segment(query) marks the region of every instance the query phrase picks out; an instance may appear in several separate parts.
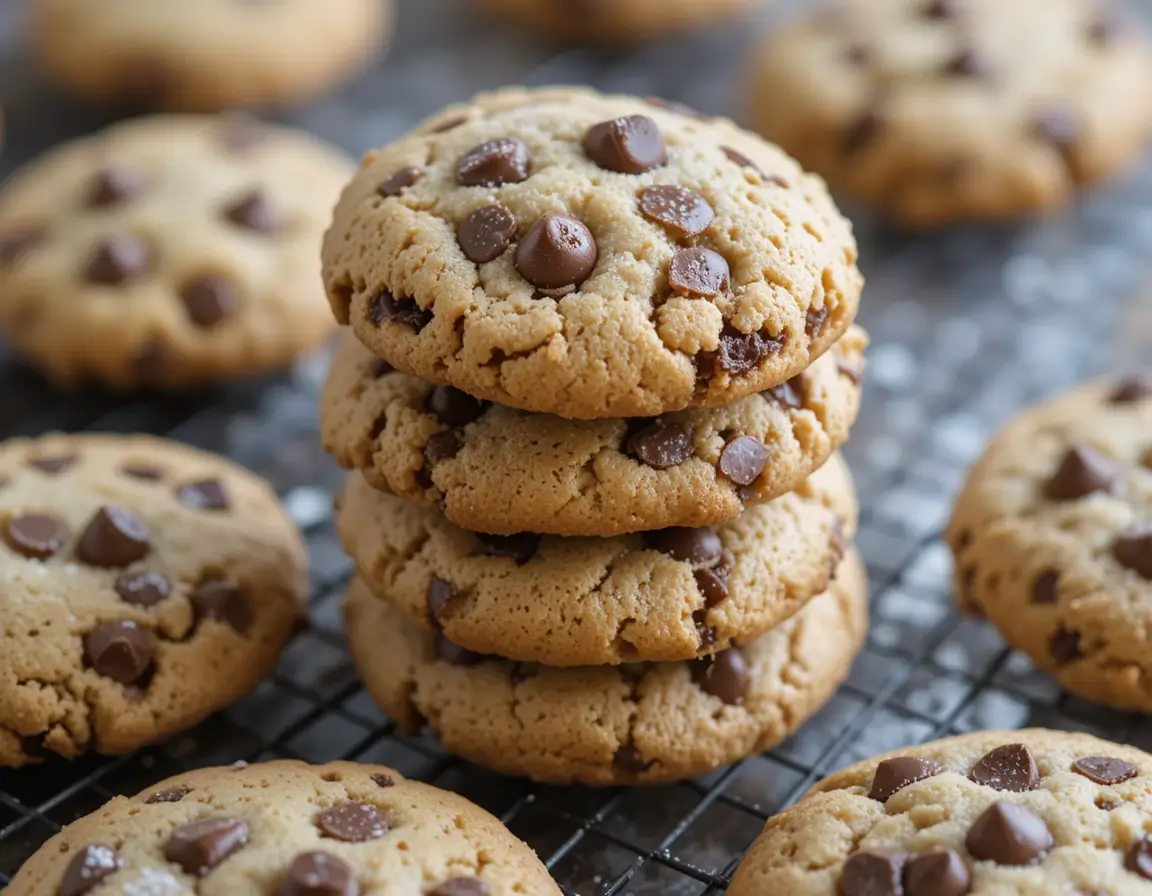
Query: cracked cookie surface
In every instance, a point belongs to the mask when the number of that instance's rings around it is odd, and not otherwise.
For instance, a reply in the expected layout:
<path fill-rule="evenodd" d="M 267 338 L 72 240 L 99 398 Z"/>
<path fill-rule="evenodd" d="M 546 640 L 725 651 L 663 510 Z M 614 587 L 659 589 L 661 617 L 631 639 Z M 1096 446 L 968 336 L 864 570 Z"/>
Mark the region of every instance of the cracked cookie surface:
<path fill-rule="evenodd" d="M 748 505 L 765 503 L 797 487 L 845 441 L 858 411 L 866 334 L 854 327 L 808 370 L 781 387 L 720 407 L 679 412 L 656 419 L 573 421 L 480 402 L 451 387 L 437 386 L 393 370 L 348 336 L 337 352 L 321 401 L 321 429 L 325 446 L 345 468 L 360 470 L 371 485 L 424 507 L 439 505 L 449 521 L 469 530 L 505 534 L 527 531 L 565 535 L 612 535 L 677 526 L 705 526 L 732 520 Z"/>
<path fill-rule="evenodd" d="M 89 751 L 116 755 L 184 729 L 243 695 L 274 668 L 282 649 L 303 622 L 307 592 L 306 560 L 301 539 L 266 483 L 222 458 L 153 438 L 85 435 L 11 441 L 0 446 L 0 728 L 0 765 L 19 765 L 54 754 L 72 758 Z"/>
<path fill-rule="evenodd" d="M 368 154 L 338 204 L 323 247 L 324 281 L 334 312 L 370 350 L 404 372 L 512 407 L 580 419 L 650 416 L 694 406 L 721 405 L 782 383 L 804 370 L 842 335 L 855 317 L 861 288 L 854 238 L 818 178 L 806 174 L 781 151 L 727 121 L 695 117 L 652 102 L 572 88 L 514 89 L 478 96 L 472 103 L 448 108 L 396 143 Z"/>
<path fill-rule="evenodd" d="M 758 130 L 826 179 L 837 194 L 864 201 L 914 225 L 1012 217 L 1068 203 L 1077 186 L 1103 177 L 1136 161 L 1152 126 L 1152 61 L 1138 26 L 1124 20 L 1109 3 L 1086 0 L 842 0 L 770 35 L 754 57 L 752 117 Z"/>
<path fill-rule="evenodd" d="M 317 249 L 333 203 L 353 167 L 342 153 L 305 134 L 236 115 L 218 116 L 160 116 L 135 119 L 63 145 L 26 166 L 0 193 L 0 329 L 13 348 L 42 367 L 56 381 L 67 386 L 91 379 L 119 388 L 178 387 L 277 368 L 326 340 L 333 326 L 318 277 Z"/>
<path fill-rule="evenodd" d="M 413 731 L 427 723 L 449 750 L 483 766 L 549 783 L 577 782 L 598 786 L 654 783 L 689 778 L 770 748 L 796 729 L 829 698 L 846 675 L 866 633 L 866 578 L 858 554 L 849 552 L 829 589 L 769 633 L 709 659 L 686 662 L 558 669 L 473 655 L 410 623 L 356 580 L 344 604 L 352 652 L 370 694 L 394 720 Z"/>
<path fill-rule="evenodd" d="M 120 796 L 56 834 L 21 868 L 6 892 L 13 896 L 41 896 L 46 893 L 142 896 L 244 896 L 326 894 L 396 896 L 513 896 L 520 893 L 559 896 L 560 891 L 534 853 L 491 814 L 456 794 L 411 780 L 384 766 L 339 762 L 312 766 L 292 759 L 257 764 L 196 770 L 165 780 L 132 797 Z"/>
<path fill-rule="evenodd" d="M 750 0 L 478 0 L 480 6 L 511 21 L 566 39 L 616 43 L 652 38 L 675 31 L 705 28 L 728 20 L 751 6 Z"/>
<path fill-rule="evenodd" d="M 729 891 L 734 896 L 784 892 L 794 896 L 860 896 L 867 893 L 911 896 L 1047 896 L 1051 894 L 1135 896 L 1152 893 L 1152 841 L 1147 832 L 1152 810 L 1152 757 L 1139 750 L 1078 733 L 1033 729 L 967 734 L 874 757 L 829 775 L 791 808 L 770 820 L 734 875 Z"/>
<path fill-rule="evenodd" d="M 997 434 L 971 472 L 946 533 L 956 559 L 956 591 L 962 608 L 983 612 L 1010 644 L 1022 650 L 1070 690 L 1118 708 L 1152 710 L 1148 632 L 1152 626 L 1152 376 L 1146 374 L 1085 385 L 1024 411 Z"/>
<path fill-rule="evenodd" d="M 337 503 L 337 532 L 368 586 L 420 627 L 440 629 L 451 642 L 474 652 L 555 666 L 615 664 L 640 660 L 665 661 L 690 659 L 749 641 L 793 614 L 825 588 L 855 529 L 857 508 L 850 474 L 838 454 L 797 490 L 767 504 L 751 507 L 735 520 L 714 528 L 675 528 L 611 538 L 542 536 L 526 533 L 509 536 L 482 536 L 450 524 L 436 511 L 415 508 L 403 500 L 371 489 L 359 474 L 352 474 Z"/>

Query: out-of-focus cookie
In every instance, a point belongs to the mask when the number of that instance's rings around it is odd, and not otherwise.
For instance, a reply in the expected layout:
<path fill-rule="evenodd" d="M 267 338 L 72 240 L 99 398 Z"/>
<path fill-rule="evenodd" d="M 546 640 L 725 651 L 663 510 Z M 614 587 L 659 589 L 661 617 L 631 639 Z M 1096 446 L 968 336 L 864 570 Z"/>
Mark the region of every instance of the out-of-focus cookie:
<path fill-rule="evenodd" d="M 29 4 L 32 37 L 40 62 L 63 87 L 88 100 L 163 111 L 208 112 L 237 107 L 280 106 L 318 97 L 360 69 L 384 44 L 391 26 L 393 0 L 238 0 L 204 0 L 188 3 L 155 2 L 151 0 L 32 0 Z"/>
<path fill-rule="evenodd" d="M 0 727 L 0 765 L 19 765 L 55 754 L 71 758 L 87 752 L 119 754 L 185 729 L 242 695 L 273 669 L 284 646 L 303 623 L 307 593 L 306 558 L 301 538 L 266 483 L 220 457 L 152 438 L 88 435 L 10 441 L 0 446 Z"/>
<path fill-rule="evenodd" d="M 26 862 L 5 892 L 11 896 L 80 896 L 90 892 L 145 896 L 259 896 L 357 896 L 362 893 L 380 896 L 560 896 L 560 891 L 532 850 L 489 813 L 459 795 L 406 779 L 390 768 L 341 761 L 315 766 L 283 759 L 267 763 L 196 770 L 165 780 L 132 797 L 118 796 L 93 813 L 64 828 Z"/>
<path fill-rule="evenodd" d="M 352 167 L 343 154 L 304 134 L 239 116 L 164 116 L 133 120 L 64 145 L 24 168 L 0 193 L 0 329 L 11 345 L 63 385 L 91 379 L 119 388 L 176 387 L 280 367 L 328 338 L 332 323 L 318 279 L 317 249 L 332 205 Z"/>
<path fill-rule="evenodd" d="M 752 118 L 757 128 L 812 170 L 822 174 L 836 194 L 866 202 L 907 223 L 920 224 L 1013 217 L 1068 203 L 1075 188 L 1129 166 L 1138 156 L 1152 125 L 1152 58 L 1137 26 L 1124 20 L 1108 1 L 1082 0 L 839 0 L 769 35 L 754 56 Z"/>
<path fill-rule="evenodd" d="M 754 5 L 754 0 L 478 0 L 480 6 L 511 21 L 563 39 L 610 43 L 628 42 L 657 37 L 676 31 L 695 31 L 725 22 Z"/>
<path fill-rule="evenodd" d="M 510 662 L 463 651 L 439 635 L 416 628 L 356 580 L 345 604 L 351 648 L 368 691 L 390 716 L 414 731 L 426 722 L 449 750 L 492 769 L 548 782 L 602 785 L 655 783 L 693 777 L 776 745 L 823 705 L 847 674 L 864 638 L 867 617 L 866 578 L 859 557 L 853 552 L 844 561 L 833 584 L 792 618 L 758 639 L 699 661 L 562 669 Z"/>

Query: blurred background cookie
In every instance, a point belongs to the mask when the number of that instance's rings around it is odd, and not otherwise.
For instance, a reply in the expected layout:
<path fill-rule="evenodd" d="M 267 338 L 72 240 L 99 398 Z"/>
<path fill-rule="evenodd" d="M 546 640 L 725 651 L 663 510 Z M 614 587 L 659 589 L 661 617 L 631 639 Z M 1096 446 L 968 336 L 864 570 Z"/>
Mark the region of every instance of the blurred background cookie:
<path fill-rule="evenodd" d="M 762 0 L 476 0 L 482 7 L 509 20 L 561 38 L 605 42 L 624 42 L 646 39 L 681 30 L 703 28 L 723 22 L 748 9 Z"/>

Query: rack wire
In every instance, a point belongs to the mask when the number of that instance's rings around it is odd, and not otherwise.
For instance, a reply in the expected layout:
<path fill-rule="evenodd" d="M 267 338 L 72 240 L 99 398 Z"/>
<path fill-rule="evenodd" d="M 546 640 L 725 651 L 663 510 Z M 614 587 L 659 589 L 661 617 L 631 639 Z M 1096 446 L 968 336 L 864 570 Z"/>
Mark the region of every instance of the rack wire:
<path fill-rule="evenodd" d="M 581 896 L 718 894 L 765 821 L 827 772 L 875 752 L 959 731 L 1032 725 L 1082 730 L 1152 748 L 1152 720 L 1106 710 L 1064 694 L 984 623 L 957 616 L 950 602 L 948 551 L 937 537 L 964 472 L 995 427 L 1018 407 L 1094 373 L 1130 369 L 1152 360 L 1152 164 L 1095 195 L 1065 217 L 1039 224 L 911 236 L 856 215 L 867 288 L 861 320 L 872 333 L 871 367 L 863 411 L 846 454 L 856 475 L 863 511 L 858 542 L 869 568 L 874 624 L 848 682 L 800 732 L 772 751 L 693 781 L 655 788 L 612 790 L 547 787 L 500 777 L 451 757 L 431 737 L 400 737 L 359 686 L 341 634 L 338 607 L 351 567 L 332 531 L 331 498 L 342 477 L 319 449 L 315 405 L 326 359 L 312 358 L 282 377 L 176 397 L 57 394 L 0 349 L 0 436 L 88 430 L 159 433 L 225 454 L 271 479 L 307 538 L 312 562 L 312 628 L 289 647 L 276 674 L 247 697 L 184 735 L 119 759 L 92 758 L 0 772 L 0 888 L 53 832 L 119 793 L 133 793 L 173 773 L 199 766 L 282 757 L 377 762 L 461 793 L 493 812 L 536 849 L 567 893 Z M 399 40 L 385 63 L 339 95 L 295 120 L 357 151 L 383 142 L 443 103 L 501 83 L 589 82 L 603 89 L 670 97 L 720 115 L 737 112 L 744 29 L 723 29 L 652 47 L 613 53 L 541 45 L 455 7 L 463 0 L 414 0 L 402 7 Z M 16 143 L 3 161 L 5 169 L 52 143 L 103 124 L 91 113 L 69 107 L 28 75 L 10 10 L 0 10 L 0 91 Z"/>

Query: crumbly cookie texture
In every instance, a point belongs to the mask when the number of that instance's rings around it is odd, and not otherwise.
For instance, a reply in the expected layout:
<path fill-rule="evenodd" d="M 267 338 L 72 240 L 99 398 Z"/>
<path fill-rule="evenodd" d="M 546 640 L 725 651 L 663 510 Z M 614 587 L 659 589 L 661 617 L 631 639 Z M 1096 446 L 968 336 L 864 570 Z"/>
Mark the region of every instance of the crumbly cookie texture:
<path fill-rule="evenodd" d="M 289 759 L 266 763 L 197 770 L 165 780 L 132 797 L 118 797 L 55 835 L 21 868 L 6 892 L 12 896 L 119 894 L 126 896 L 308 896 L 312 894 L 403 896 L 420 893 L 430 896 L 559 896 L 560 891 L 534 853 L 492 815 L 459 795 L 405 778 L 389 767 L 342 762 L 314 766 Z"/>
<path fill-rule="evenodd" d="M 317 250 L 332 204 L 353 166 L 341 153 L 304 134 L 236 115 L 138 118 L 64 145 L 24 168 L 0 193 L 0 328 L 9 343 L 63 385 L 94 379 L 119 388 L 175 387 L 276 368 L 327 339 L 332 323 L 318 279 Z"/>
<path fill-rule="evenodd" d="M 451 525 L 437 512 L 415 508 L 403 500 L 371 489 L 359 474 L 353 474 L 337 503 L 337 530 L 363 578 L 374 591 L 419 626 L 440 631 L 454 644 L 475 652 L 554 666 L 594 665 L 691 659 L 751 640 L 798 611 L 809 599 L 824 591 L 855 529 L 857 507 L 850 474 L 837 455 L 796 491 L 767 504 L 749 508 L 740 518 L 715 528 L 675 528 L 612 538 L 568 538 L 522 533 L 510 536 L 483 536 Z"/>
<path fill-rule="evenodd" d="M 28 4 L 32 38 L 39 61 L 58 82 L 76 95 L 91 101 L 178 112 L 207 112 L 247 106 L 278 106 L 315 98 L 357 71 L 384 44 L 391 26 L 393 0 L 324 0 L 320 2 L 236 2 L 156 3 L 151 0 L 34 0 Z"/>
<path fill-rule="evenodd" d="M 0 446 L 0 728 L 0 765 L 19 765 L 55 754 L 71 758 L 89 751 L 117 755 L 186 728 L 241 696 L 273 669 L 283 647 L 303 623 L 307 590 L 306 559 L 302 541 L 267 484 L 220 457 L 152 438 L 87 435 L 10 441 Z"/>
<path fill-rule="evenodd" d="M 489 768 L 546 782 L 598 785 L 644 784 L 686 779 L 769 748 L 796 729 L 830 697 L 847 674 L 866 630 L 866 576 L 857 554 L 848 555 L 829 589 L 780 626 L 740 648 L 731 648 L 707 659 L 687 662 L 561 669 L 504 661 L 463 651 L 439 635 L 416 628 L 356 580 L 351 587 L 345 608 L 352 651 L 370 694 L 390 716 L 413 732 L 426 723 L 451 751 Z"/>
<path fill-rule="evenodd" d="M 1084 386 L 1023 412 L 997 435 L 970 474 L 946 534 L 956 558 L 956 590 L 962 607 L 984 613 L 1012 645 L 1022 650 L 1070 690 L 1115 707 L 1152 711 L 1148 631 L 1152 628 L 1152 376 L 1146 374 Z"/>
<path fill-rule="evenodd" d="M 784 382 L 799 373 L 843 334 L 855 316 L 862 285 L 850 226 L 835 208 L 819 178 L 807 175 L 781 151 L 725 120 L 704 119 L 667 105 L 571 87 L 489 93 L 433 116 L 406 138 L 368 155 L 339 202 L 324 244 L 324 280 L 334 312 L 370 350 L 404 372 L 512 407 L 581 419 L 656 415 L 693 406 L 725 404 Z"/>
<path fill-rule="evenodd" d="M 1137 896 L 1152 893 L 1152 840 L 1146 832 L 1152 810 L 1152 756 L 1084 734 L 1033 729 L 972 733 L 879 756 L 851 766 L 824 779 L 796 805 L 770 820 L 735 874 L 728 892 L 735 896 L 783 892 L 795 896 L 855 896 L 893 894 L 908 896 L 1047 896 L 1054 894 Z"/>
<path fill-rule="evenodd" d="M 678 526 L 714 525 L 736 518 L 747 505 L 765 503 L 797 487 L 844 443 L 858 411 L 866 334 L 855 327 L 809 369 L 782 386 L 723 407 L 682 411 L 654 419 L 575 421 L 483 403 L 451 387 L 437 386 L 393 370 L 348 335 L 338 351 L 321 400 L 321 429 L 325 446 L 345 468 L 360 470 L 371 485 L 421 506 L 439 505 L 449 521 L 471 530 L 507 535 L 525 531 L 566 535 L 613 535 Z"/>
<path fill-rule="evenodd" d="M 1012 217 L 1067 204 L 1076 187 L 1127 166 L 1137 158 L 1152 126 L 1152 62 L 1139 28 L 1123 21 L 1111 4 L 1089 0 L 842 0 L 770 35 L 754 57 L 752 117 L 759 131 L 826 178 L 836 193 L 864 201 L 905 222 L 919 224 Z"/>
<path fill-rule="evenodd" d="M 727 21 L 750 7 L 749 0 L 479 0 L 480 6 L 513 22 L 527 26 L 564 39 L 617 43 L 653 38 L 675 31 L 693 31 Z"/>

